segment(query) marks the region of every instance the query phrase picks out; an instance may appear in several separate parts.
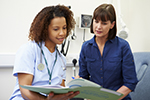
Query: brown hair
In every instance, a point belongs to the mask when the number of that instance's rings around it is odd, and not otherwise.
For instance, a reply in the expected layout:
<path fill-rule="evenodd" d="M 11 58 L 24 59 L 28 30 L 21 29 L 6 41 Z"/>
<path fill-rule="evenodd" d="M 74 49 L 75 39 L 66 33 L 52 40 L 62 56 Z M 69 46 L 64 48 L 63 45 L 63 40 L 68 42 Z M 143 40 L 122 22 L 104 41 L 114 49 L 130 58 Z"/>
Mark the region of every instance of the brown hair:
<path fill-rule="evenodd" d="M 69 8 L 63 5 L 58 5 L 54 6 L 49 6 L 44 8 L 37 14 L 32 23 L 30 28 L 29 37 L 28 35 L 29 40 L 30 40 L 34 41 L 33 40 L 38 43 L 42 41 L 45 41 L 48 36 L 48 27 L 51 22 L 52 19 L 56 17 L 65 17 L 67 25 L 67 33 L 66 38 L 71 32 L 71 31 L 75 26 L 75 21 L 73 17 L 73 13 L 70 9 L 69 11 Z"/>
<path fill-rule="evenodd" d="M 113 28 L 109 30 L 109 34 L 107 38 L 110 39 L 116 38 L 115 37 L 117 32 L 116 21 L 116 15 L 115 10 L 113 6 L 114 5 L 108 4 L 103 4 L 99 6 L 98 6 L 94 11 L 92 20 L 90 28 L 91 33 L 95 33 L 93 31 L 93 21 L 94 19 L 103 21 L 107 21 L 110 20 L 112 24 L 113 21 L 115 21 L 115 24 Z"/>

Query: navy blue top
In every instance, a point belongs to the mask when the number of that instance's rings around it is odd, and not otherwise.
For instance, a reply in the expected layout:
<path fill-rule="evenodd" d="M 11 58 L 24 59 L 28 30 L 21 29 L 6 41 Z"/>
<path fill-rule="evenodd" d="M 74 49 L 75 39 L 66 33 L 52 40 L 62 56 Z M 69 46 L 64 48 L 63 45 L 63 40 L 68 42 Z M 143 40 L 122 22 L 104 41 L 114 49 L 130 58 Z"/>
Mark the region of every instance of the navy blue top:
<path fill-rule="evenodd" d="M 114 39 L 110 40 L 108 40 L 105 44 L 103 52 L 103 56 L 101 56 L 101 55 L 95 40 L 95 35 L 92 39 L 83 43 L 82 48 L 80 53 L 79 64 L 80 69 L 79 70 L 79 76 L 83 78 L 88 79 L 100 85 L 105 88 L 106 88 L 117 91 L 115 90 L 117 90 L 123 85 L 134 91 L 135 88 L 138 81 L 136 75 L 135 66 L 133 56 L 129 45 L 127 41 L 116 36 Z M 125 100 L 131 100 L 129 94 L 126 98 L 122 99 Z M 125 99 L 128 98 L 129 98 L 129 99 Z"/>

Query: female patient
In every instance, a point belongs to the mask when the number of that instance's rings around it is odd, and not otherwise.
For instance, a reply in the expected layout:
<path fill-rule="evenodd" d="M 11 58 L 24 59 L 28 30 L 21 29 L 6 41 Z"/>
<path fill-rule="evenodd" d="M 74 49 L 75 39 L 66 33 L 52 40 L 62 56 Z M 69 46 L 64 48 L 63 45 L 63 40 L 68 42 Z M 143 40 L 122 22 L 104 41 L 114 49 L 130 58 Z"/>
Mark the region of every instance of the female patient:
<path fill-rule="evenodd" d="M 60 85 L 65 86 L 65 76 L 66 78 L 65 69 L 65 58 L 57 49 L 56 45 L 58 44 L 62 44 L 63 40 L 69 35 L 71 31 L 74 27 L 75 22 L 73 18 L 73 13 L 66 7 L 62 5 L 58 5 L 56 6 L 52 6 L 46 7 L 39 12 L 33 21 L 30 29 L 29 38 L 31 41 L 21 47 L 16 54 L 16 57 L 14 67 L 13 75 L 17 77 L 17 82 L 10 100 L 25 100 L 23 99 L 32 100 L 66 100 L 72 98 L 78 94 L 80 93 L 78 92 L 69 92 L 65 94 L 57 95 L 53 95 L 55 94 L 51 93 L 48 95 L 33 92 L 26 89 L 21 88 L 19 85 L 34 85 L 32 86 L 41 85 L 50 85 L 48 84 L 55 85 Z"/>
<path fill-rule="evenodd" d="M 94 33 L 94 37 L 90 40 L 83 43 L 80 54 L 79 63 L 80 70 L 79 68 L 79 76 L 83 78 L 88 79 L 100 85 L 105 88 L 111 89 L 121 93 L 125 95 L 119 99 L 122 100 L 131 100 L 129 93 L 135 89 L 137 83 L 137 79 L 136 75 L 134 62 L 132 53 L 129 45 L 127 41 L 116 36 L 117 31 L 116 20 L 116 16 L 114 7 L 110 4 L 102 4 L 96 8 L 93 14 L 93 17 L 90 29 L 91 29 L 91 33 Z"/>

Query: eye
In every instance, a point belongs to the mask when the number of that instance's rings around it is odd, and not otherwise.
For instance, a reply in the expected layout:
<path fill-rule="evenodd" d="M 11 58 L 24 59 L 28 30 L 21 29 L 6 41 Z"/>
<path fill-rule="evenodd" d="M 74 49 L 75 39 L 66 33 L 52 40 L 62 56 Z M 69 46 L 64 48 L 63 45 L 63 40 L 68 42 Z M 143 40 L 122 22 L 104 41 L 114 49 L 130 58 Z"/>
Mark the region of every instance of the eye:
<path fill-rule="evenodd" d="M 63 27 L 64 30 L 68 29 L 66 28 L 68 27 Z"/>
<path fill-rule="evenodd" d="M 103 25 L 107 25 L 107 23 L 106 22 L 102 22 Z"/>
<path fill-rule="evenodd" d="M 96 20 L 95 19 L 95 23 L 98 23 L 100 21 Z"/>
<path fill-rule="evenodd" d="M 56 28 L 52 30 L 56 31 L 59 29 Z"/>

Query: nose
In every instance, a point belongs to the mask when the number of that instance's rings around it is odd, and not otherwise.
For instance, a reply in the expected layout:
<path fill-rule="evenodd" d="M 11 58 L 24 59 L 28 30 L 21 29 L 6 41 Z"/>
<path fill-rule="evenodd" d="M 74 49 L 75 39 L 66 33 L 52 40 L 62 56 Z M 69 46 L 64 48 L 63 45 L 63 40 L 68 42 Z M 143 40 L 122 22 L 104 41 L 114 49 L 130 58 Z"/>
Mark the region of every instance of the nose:
<path fill-rule="evenodd" d="M 101 23 L 98 23 L 97 26 L 97 28 L 101 28 Z"/>
<path fill-rule="evenodd" d="M 66 35 L 66 30 L 61 29 L 59 35 Z"/>

